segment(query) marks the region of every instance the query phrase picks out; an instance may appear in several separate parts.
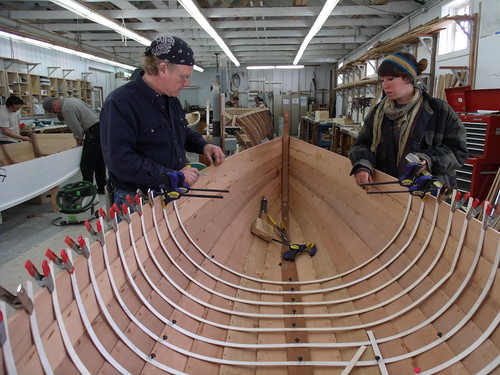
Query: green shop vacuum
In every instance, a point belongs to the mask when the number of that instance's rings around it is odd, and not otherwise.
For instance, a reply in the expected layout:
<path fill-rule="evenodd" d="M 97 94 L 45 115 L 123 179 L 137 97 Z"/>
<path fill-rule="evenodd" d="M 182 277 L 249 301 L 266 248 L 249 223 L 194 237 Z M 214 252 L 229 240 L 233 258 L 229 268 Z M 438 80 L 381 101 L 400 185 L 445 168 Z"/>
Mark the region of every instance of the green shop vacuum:
<path fill-rule="evenodd" d="M 61 220 L 61 225 L 82 223 L 83 222 L 97 217 L 97 212 L 96 207 L 99 202 L 98 199 L 96 186 L 87 181 L 78 181 L 80 182 L 70 183 L 60 188 L 56 196 L 56 202 L 62 215 Z"/>

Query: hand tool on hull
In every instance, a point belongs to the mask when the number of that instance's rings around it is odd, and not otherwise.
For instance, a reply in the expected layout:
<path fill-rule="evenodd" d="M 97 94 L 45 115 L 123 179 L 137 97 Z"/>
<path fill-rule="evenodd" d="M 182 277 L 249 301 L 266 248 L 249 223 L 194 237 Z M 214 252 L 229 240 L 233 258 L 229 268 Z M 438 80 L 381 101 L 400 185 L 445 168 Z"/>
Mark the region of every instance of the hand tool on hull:
<path fill-rule="evenodd" d="M 404 170 L 404 174 L 395 181 L 375 182 L 362 184 L 359 186 L 372 186 L 394 184 L 398 184 L 404 187 L 408 188 L 408 190 L 380 191 L 370 191 L 366 194 L 379 194 L 408 193 L 412 195 L 417 196 L 423 199 L 429 194 L 434 193 L 442 187 L 441 183 L 427 171 L 420 173 L 418 172 L 423 166 L 417 156 L 413 154 L 408 154 L 406 158 L 408 162 Z"/>
<path fill-rule="evenodd" d="M 273 238 L 273 241 L 277 242 L 289 247 L 289 250 L 283 254 L 283 259 L 290 261 L 295 261 L 295 257 L 300 254 L 304 253 L 308 253 L 311 257 L 315 255 L 317 250 L 316 244 L 312 242 L 308 242 L 307 244 L 292 244 L 289 238 L 287 233 L 286 228 L 283 222 L 279 226 L 277 223 L 268 213 L 267 217 L 278 231 L 282 237 L 283 241 L 277 240 Z"/>
<path fill-rule="evenodd" d="M 185 177 L 183 173 L 179 171 L 172 171 L 160 176 L 160 181 L 159 191 L 154 191 L 154 195 L 164 195 L 163 205 L 167 205 L 170 201 L 176 200 L 183 196 L 189 197 L 222 199 L 223 195 L 197 194 L 192 194 L 188 192 L 193 191 L 223 193 L 229 193 L 229 190 L 223 189 L 195 189 L 190 187 L 185 181 Z"/>
<path fill-rule="evenodd" d="M 279 240 L 273 239 L 273 241 L 277 242 L 289 247 L 289 250 L 284 253 L 283 256 L 284 259 L 290 261 L 295 261 L 295 257 L 303 253 L 308 253 L 312 258 L 316 254 L 317 250 L 316 244 L 312 242 L 308 242 L 307 244 L 290 244 Z"/>
<path fill-rule="evenodd" d="M 278 225 L 276 221 L 268 214 L 267 213 L 267 217 L 268 219 L 271 223 L 278 231 L 280 233 L 281 237 L 285 243 L 290 244 L 290 241 L 288 237 L 286 227 L 282 221 L 281 224 L 282 225 Z"/>
<path fill-rule="evenodd" d="M 274 229 L 272 225 L 267 222 L 267 199 L 264 197 L 262 197 L 260 211 L 259 215 L 256 219 L 252 225 L 251 232 L 260 238 L 268 242 L 272 240 L 274 236 Z"/>
<path fill-rule="evenodd" d="M 267 241 L 275 241 L 289 248 L 290 249 L 283 254 L 283 259 L 294 262 L 296 255 L 307 252 L 311 257 L 315 255 L 317 250 L 315 243 L 310 242 L 306 244 L 291 244 L 283 222 L 280 226 L 267 212 L 267 199 L 262 196 L 260 212 L 260 217 L 258 217 L 252 225 L 251 231 L 260 238 L 261 238 Z M 283 241 L 278 240 L 274 238 L 274 233 L 273 225 L 282 237 Z M 269 224 L 266 220 L 266 217 L 273 224 Z"/>

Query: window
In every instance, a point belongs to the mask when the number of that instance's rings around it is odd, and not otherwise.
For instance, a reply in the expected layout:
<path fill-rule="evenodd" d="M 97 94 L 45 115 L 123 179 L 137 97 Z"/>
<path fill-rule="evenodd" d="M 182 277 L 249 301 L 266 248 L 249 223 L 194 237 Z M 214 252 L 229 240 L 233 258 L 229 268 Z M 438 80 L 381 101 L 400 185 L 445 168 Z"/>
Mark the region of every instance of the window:
<path fill-rule="evenodd" d="M 440 55 L 466 49 L 469 45 L 469 41 L 466 33 L 470 33 L 470 23 L 466 21 L 452 23 L 444 30 L 440 32 L 439 49 L 439 53 Z M 442 7 L 442 17 L 451 16 L 458 16 L 469 15 L 470 11 L 469 0 L 455 0 Z"/>
<path fill-rule="evenodd" d="M 369 77 L 376 74 L 376 60 L 368 60 L 367 63 L 366 73 L 366 77 Z"/>
<path fill-rule="evenodd" d="M 94 86 L 93 89 L 93 107 L 98 113 L 102 109 L 103 101 L 103 88 L 98 86 Z"/>

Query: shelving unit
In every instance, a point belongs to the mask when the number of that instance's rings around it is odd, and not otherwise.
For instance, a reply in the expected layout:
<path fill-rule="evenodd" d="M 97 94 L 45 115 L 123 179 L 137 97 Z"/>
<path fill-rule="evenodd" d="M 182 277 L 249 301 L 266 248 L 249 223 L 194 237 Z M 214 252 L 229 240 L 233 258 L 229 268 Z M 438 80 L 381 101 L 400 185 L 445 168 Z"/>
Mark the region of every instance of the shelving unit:
<path fill-rule="evenodd" d="M 44 114 L 42 103 L 45 98 L 50 97 L 74 97 L 82 100 L 92 106 L 92 84 L 85 79 L 90 73 L 81 74 L 84 79 L 78 79 L 74 80 L 66 78 L 74 69 L 62 69 L 59 67 L 47 67 L 47 75 L 32 74 L 34 68 L 41 64 L 14 59 L 0 58 L 4 62 L 3 66 L 5 70 L 0 70 L 0 95 L 2 104 L 11 95 L 19 96 L 24 102 L 21 112 L 24 116 L 35 115 L 40 115 Z M 57 73 L 59 73 L 58 77 L 53 76 Z"/>

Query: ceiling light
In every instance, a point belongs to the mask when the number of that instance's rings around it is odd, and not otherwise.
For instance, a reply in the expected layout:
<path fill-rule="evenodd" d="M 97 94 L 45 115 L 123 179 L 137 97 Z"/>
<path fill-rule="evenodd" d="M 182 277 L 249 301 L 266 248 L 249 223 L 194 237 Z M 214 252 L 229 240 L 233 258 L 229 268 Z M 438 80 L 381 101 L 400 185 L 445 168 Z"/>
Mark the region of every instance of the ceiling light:
<path fill-rule="evenodd" d="M 146 46 L 150 45 L 151 42 L 152 41 L 144 37 L 131 30 L 127 29 L 119 24 L 115 21 L 100 14 L 95 11 L 88 8 L 73 0 L 50 0 L 54 3 L 82 17 L 90 20 L 112 29 L 117 32 Z"/>
<path fill-rule="evenodd" d="M 333 10 L 336 6 L 340 0 L 327 0 L 316 20 L 309 32 L 302 43 L 296 56 L 293 62 L 294 66 L 299 62 L 309 43 L 321 28 L 330 15 Z"/>
<path fill-rule="evenodd" d="M 74 0 L 50 0 L 54 3 L 84 18 L 100 24 L 113 30 L 120 34 L 138 42 L 143 45 L 148 46 L 151 44 L 151 40 L 142 36 L 137 33 L 122 26 L 115 21 L 100 14 L 94 10 L 86 7 Z M 194 69 L 200 72 L 204 72 L 204 69 L 194 64 Z"/>
<path fill-rule="evenodd" d="M 247 66 L 246 69 L 251 70 L 256 70 L 281 69 L 300 69 L 304 68 L 304 65 L 278 65 L 276 66 L 272 65 L 269 66 Z"/>
<path fill-rule="evenodd" d="M 87 53 L 68 48 L 34 39 L 29 38 L 1 31 L 0 32 L 0 37 L 8 38 L 13 39 L 32 45 L 48 49 L 57 50 L 69 54 L 81 57 L 86 59 L 103 63 L 114 66 L 133 71 L 137 68 L 130 65 L 124 64 Z"/>
<path fill-rule="evenodd" d="M 276 67 L 274 66 L 248 66 L 245 68 L 249 70 L 266 69 L 273 69 Z"/>
<path fill-rule="evenodd" d="M 238 67 L 241 66 L 239 62 L 230 50 L 229 48 L 223 40 L 213 28 L 197 7 L 192 0 L 178 0 L 179 2 L 185 9 L 198 23 L 216 42 L 219 46 L 233 63 Z"/>
<path fill-rule="evenodd" d="M 280 65 L 276 66 L 276 69 L 300 69 L 304 68 L 304 65 Z"/>

